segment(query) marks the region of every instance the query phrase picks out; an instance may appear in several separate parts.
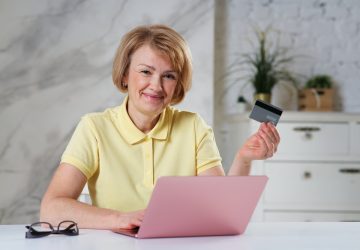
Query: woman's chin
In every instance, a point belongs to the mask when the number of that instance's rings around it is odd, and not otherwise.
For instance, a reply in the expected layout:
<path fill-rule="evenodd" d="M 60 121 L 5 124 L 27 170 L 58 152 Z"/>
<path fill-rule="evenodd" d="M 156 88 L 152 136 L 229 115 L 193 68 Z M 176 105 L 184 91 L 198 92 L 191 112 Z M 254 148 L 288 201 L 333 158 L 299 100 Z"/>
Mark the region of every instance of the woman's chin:
<path fill-rule="evenodd" d="M 163 103 L 164 102 L 146 102 L 143 106 L 142 108 L 145 112 L 153 114 L 158 114 L 162 112 L 164 110 L 165 106 Z"/>

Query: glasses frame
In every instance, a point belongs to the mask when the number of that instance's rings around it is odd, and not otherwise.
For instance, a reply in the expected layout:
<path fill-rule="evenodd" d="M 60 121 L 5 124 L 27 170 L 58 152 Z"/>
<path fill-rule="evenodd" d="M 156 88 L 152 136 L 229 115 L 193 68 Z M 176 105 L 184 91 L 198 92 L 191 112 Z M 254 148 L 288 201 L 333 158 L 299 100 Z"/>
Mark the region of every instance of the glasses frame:
<path fill-rule="evenodd" d="M 25 233 L 25 238 L 38 238 L 47 236 L 51 234 L 61 234 L 69 236 L 75 236 L 79 235 L 79 230 L 76 222 L 70 220 L 67 220 L 60 222 L 54 230 L 54 228 L 50 223 L 46 222 L 35 222 L 28 226 L 24 226 L 29 230 Z M 38 225 L 46 225 L 48 226 L 50 230 L 48 231 L 37 231 L 34 227 Z M 63 229 L 61 229 L 61 225 L 65 223 L 72 223 Z"/>

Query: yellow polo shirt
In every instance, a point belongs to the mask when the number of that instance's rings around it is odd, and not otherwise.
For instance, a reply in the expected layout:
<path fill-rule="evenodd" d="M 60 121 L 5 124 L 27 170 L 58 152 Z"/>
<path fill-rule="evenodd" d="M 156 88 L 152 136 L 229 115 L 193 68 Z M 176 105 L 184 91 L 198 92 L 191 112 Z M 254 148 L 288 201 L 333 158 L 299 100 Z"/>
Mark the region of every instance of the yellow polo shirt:
<path fill-rule="evenodd" d="M 100 207 L 113 209 L 125 212 L 137 210 L 146 208 L 157 178 L 161 176 L 193 176 L 205 170 L 215 166 L 221 166 L 221 159 L 215 141 L 212 129 L 207 125 L 199 115 L 190 112 L 180 111 L 172 107 L 168 107 L 163 111 L 157 125 L 146 135 L 135 126 L 128 115 L 126 108 L 127 97 L 121 106 L 108 109 L 101 113 L 94 113 L 83 116 L 76 129 L 62 157 L 61 162 L 68 163 L 79 169 L 88 178 L 88 186 L 93 205 Z"/>

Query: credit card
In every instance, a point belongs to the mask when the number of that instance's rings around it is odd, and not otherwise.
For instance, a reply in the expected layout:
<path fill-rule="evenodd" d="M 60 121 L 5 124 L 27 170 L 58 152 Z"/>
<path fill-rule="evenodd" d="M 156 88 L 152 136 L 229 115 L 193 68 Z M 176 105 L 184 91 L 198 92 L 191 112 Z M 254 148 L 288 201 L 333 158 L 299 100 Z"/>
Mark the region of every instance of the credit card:
<path fill-rule="evenodd" d="M 260 100 L 256 100 L 255 104 L 250 114 L 249 118 L 253 119 L 259 122 L 270 122 L 274 124 L 276 126 L 278 122 L 283 111 L 279 108 L 273 105 L 264 102 Z"/>

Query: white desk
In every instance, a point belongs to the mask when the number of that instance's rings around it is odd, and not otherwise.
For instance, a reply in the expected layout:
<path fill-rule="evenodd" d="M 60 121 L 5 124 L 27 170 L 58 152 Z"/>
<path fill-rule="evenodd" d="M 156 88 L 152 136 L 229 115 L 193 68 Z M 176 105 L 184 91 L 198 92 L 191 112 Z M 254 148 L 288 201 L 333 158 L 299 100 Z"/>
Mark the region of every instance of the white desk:
<path fill-rule="evenodd" d="M 58 235 L 51 235 L 43 238 L 35 239 L 25 239 L 25 229 L 24 225 L 0 225 L 0 249 L 4 250 L 37 249 L 35 250 L 78 249 L 84 249 L 89 250 L 96 249 L 113 250 L 163 250 L 174 250 L 178 249 L 195 250 L 204 249 L 229 250 L 234 249 L 241 250 L 258 249 L 277 250 L 284 249 L 288 250 L 301 249 L 360 249 L 360 222 L 348 222 L 344 223 L 338 222 L 319 223 L 311 222 L 298 222 L 294 223 L 250 223 L 244 235 L 234 236 L 202 237 L 178 238 L 148 239 L 137 239 L 117 234 L 104 230 L 92 230 L 80 229 L 80 235 L 74 237 Z"/>

